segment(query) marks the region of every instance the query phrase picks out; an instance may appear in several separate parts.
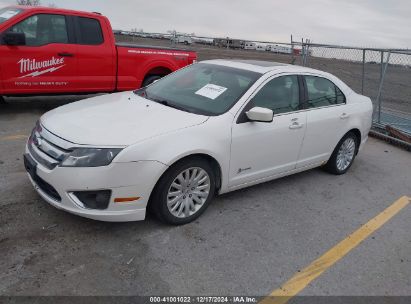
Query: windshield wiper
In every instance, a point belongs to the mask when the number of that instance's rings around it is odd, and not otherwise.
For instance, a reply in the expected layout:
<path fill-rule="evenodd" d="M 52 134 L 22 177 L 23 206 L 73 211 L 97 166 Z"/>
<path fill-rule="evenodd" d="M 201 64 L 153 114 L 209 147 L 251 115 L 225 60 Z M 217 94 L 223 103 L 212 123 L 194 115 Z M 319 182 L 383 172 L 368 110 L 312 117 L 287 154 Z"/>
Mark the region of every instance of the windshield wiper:
<path fill-rule="evenodd" d="M 139 96 L 144 98 L 161 104 L 165 106 L 166 106 L 180 110 L 191 113 L 195 113 L 194 112 L 182 106 L 177 105 L 169 102 L 168 100 L 151 97 L 149 97 L 149 96 L 146 89 L 144 88 L 140 88 L 142 89 L 135 90 L 134 93 Z"/>
<path fill-rule="evenodd" d="M 146 89 L 145 88 L 141 88 L 141 89 L 134 90 L 133 93 L 139 96 L 144 98 L 149 99 L 147 93 Z"/>
<path fill-rule="evenodd" d="M 169 102 L 169 101 L 162 99 L 148 98 L 153 101 L 169 107 L 184 111 L 192 113 L 190 111 L 184 107 L 180 106 L 177 105 Z M 147 95 L 146 96 L 148 99 Z"/>

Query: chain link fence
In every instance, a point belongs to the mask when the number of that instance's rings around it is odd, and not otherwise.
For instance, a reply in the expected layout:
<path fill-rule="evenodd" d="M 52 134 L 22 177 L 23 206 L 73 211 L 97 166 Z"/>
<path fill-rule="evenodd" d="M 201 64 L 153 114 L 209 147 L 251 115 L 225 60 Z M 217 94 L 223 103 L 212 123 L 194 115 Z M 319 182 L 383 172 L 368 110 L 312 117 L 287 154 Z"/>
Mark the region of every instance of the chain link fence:
<path fill-rule="evenodd" d="M 179 46 L 179 41 L 184 42 L 183 47 L 187 47 L 197 51 L 200 60 L 222 58 L 269 60 L 305 66 L 332 73 L 341 79 L 357 92 L 370 97 L 374 103 L 373 130 L 380 135 L 405 146 L 411 150 L 411 50 L 363 48 L 333 45 L 317 44 L 302 41 L 298 42 L 293 41 L 289 43 L 264 41 L 252 41 L 228 38 L 203 37 L 173 32 L 168 34 L 154 33 L 129 33 L 132 37 L 132 41 L 139 42 L 138 37 L 151 40 L 143 43 L 162 45 L 167 44 L 172 47 Z M 116 37 L 120 42 L 129 39 L 122 35 Z"/>
<path fill-rule="evenodd" d="M 301 43 L 300 47 L 302 51 L 295 63 L 329 72 L 339 77 L 356 91 L 371 98 L 374 105 L 374 112 L 373 117 L 374 129 L 383 135 L 391 138 L 409 146 L 411 142 L 411 51 L 403 50 L 377 49 L 369 49 Z"/>

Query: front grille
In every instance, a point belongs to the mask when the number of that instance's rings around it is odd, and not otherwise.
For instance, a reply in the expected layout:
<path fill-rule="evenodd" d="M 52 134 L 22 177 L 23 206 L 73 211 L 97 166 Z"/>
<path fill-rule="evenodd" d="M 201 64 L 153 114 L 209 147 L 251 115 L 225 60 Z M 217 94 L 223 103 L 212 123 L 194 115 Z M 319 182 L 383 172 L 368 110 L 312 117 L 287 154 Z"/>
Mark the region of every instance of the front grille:
<path fill-rule="evenodd" d="M 61 201 L 61 198 L 56 189 L 49 184 L 37 175 L 37 165 L 30 154 L 24 154 L 24 165 L 26 170 L 31 177 L 34 182 L 42 191 L 43 192 L 50 197 L 59 202 Z"/>
<path fill-rule="evenodd" d="M 46 194 L 55 200 L 59 202 L 61 201 L 61 197 L 55 189 L 54 187 L 53 187 L 42 179 L 36 174 L 35 173 L 32 177 L 34 181 L 41 190 Z"/>
<path fill-rule="evenodd" d="M 54 169 L 58 165 L 60 164 L 71 151 L 61 147 L 53 142 L 53 138 L 57 138 L 49 132 L 44 129 L 38 124 L 34 129 L 29 139 L 28 146 L 29 151 L 32 156 L 36 161 L 50 170 Z M 59 139 L 60 143 L 63 139 Z"/>
<path fill-rule="evenodd" d="M 29 151 L 32 156 L 36 161 L 44 166 L 48 169 L 51 170 L 55 168 L 58 164 L 58 162 L 54 161 L 49 161 L 45 158 L 40 156 L 38 152 L 35 150 L 34 145 L 35 144 L 29 143 L 28 147 Z"/>

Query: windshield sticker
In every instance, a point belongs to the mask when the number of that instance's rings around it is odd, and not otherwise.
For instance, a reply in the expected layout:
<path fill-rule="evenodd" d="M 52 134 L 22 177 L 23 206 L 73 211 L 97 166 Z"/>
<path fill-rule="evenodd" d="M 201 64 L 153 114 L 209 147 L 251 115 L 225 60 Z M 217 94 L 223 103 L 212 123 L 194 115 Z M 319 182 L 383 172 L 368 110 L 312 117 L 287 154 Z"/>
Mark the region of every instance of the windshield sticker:
<path fill-rule="evenodd" d="M 0 15 L 0 18 L 9 19 L 13 17 L 19 13 L 19 11 L 13 10 L 9 10 L 4 12 Z"/>
<path fill-rule="evenodd" d="M 208 84 L 206 85 L 197 91 L 196 90 L 195 94 L 203 96 L 208 98 L 214 100 L 227 90 L 227 88 L 220 86 L 212 84 Z"/>

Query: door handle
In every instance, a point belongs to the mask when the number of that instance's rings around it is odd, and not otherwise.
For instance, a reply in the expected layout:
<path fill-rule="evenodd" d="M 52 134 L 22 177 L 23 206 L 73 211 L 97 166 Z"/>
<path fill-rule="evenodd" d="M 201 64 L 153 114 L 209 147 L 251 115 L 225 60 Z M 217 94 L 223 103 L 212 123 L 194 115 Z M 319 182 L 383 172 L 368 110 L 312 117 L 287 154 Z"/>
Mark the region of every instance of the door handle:
<path fill-rule="evenodd" d="M 299 129 L 303 127 L 303 124 L 301 124 L 297 122 L 293 122 L 289 127 L 289 129 Z"/>
<path fill-rule="evenodd" d="M 340 115 L 341 120 L 342 119 L 346 119 L 349 118 L 350 115 L 346 114 L 348 113 L 344 113 Z"/>
<path fill-rule="evenodd" d="M 57 56 L 68 57 L 74 57 L 74 54 L 65 52 L 61 52 L 57 54 L 59 55 Z"/>

